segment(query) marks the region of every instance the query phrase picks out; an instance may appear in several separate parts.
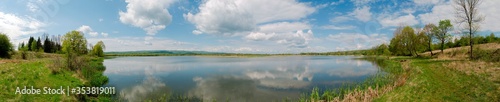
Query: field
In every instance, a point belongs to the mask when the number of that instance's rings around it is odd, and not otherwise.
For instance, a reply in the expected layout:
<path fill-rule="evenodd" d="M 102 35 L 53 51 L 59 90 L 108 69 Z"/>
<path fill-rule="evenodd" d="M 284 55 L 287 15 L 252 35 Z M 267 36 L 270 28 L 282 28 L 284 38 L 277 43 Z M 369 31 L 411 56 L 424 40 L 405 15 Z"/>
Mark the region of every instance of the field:
<path fill-rule="evenodd" d="M 79 71 L 74 71 L 68 70 L 64 68 L 64 63 L 62 55 L 58 54 L 50 54 L 34 52 L 29 52 L 27 55 L 28 60 L 17 59 L 21 57 L 17 55 L 12 59 L 0 59 L 0 89 L 4 90 L 0 92 L 0 101 L 64 101 L 99 100 L 105 100 L 110 98 L 103 96 L 94 96 L 78 95 L 70 94 L 72 95 L 60 94 L 43 94 L 45 91 L 42 89 L 47 88 L 57 89 L 61 87 L 65 88 L 69 87 L 73 87 L 92 86 L 92 82 L 100 82 L 100 84 L 106 80 L 99 80 L 97 77 L 96 79 L 85 77 L 89 75 L 98 76 L 102 76 L 102 71 L 101 73 L 97 72 L 90 74 L 86 75 Z M 32 94 L 24 95 L 17 93 L 16 95 L 17 88 L 22 90 L 26 85 L 26 89 L 31 89 L 31 85 L 35 89 L 41 89 L 41 94 Z M 99 62 L 99 60 L 95 60 L 87 64 L 92 65 L 97 65 Z"/>

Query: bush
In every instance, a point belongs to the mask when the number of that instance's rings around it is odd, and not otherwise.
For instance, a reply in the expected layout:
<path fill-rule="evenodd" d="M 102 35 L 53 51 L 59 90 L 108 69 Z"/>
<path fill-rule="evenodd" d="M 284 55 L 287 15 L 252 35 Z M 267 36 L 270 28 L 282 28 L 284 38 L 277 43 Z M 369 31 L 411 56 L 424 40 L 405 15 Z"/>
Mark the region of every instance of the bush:
<path fill-rule="evenodd" d="M 475 48 L 475 52 L 474 50 L 473 55 L 474 55 L 472 59 L 475 60 L 480 60 L 494 62 L 500 62 L 500 49 L 494 50 L 486 50 Z"/>
<path fill-rule="evenodd" d="M 0 57 L 3 58 L 9 58 L 11 57 L 9 53 L 11 50 L 12 52 L 12 44 L 11 44 L 9 39 L 7 35 L 2 33 L 0 33 Z"/>

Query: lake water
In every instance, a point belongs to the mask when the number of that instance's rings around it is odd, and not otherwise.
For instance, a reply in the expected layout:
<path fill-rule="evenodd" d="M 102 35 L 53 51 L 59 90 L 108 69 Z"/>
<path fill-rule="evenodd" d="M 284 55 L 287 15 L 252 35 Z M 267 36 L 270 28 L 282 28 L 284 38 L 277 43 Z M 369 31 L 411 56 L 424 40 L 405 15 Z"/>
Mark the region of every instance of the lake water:
<path fill-rule="evenodd" d="M 354 59 L 356 57 L 348 56 L 280 56 L 258 57 L 213 57 L 191 56 L 160 56 L 156 57 L 121 57 L 105 60 L 104 64 L 107 68 L 104 74 L 109 77 L 109 83 L 105 86 L 114 86 L 117 90 L 117 97 L 124 100 L 137 101 L 146 99 L 163 97 L 163 95 L 180 95 L 199 98 L 205 100 L 216 100 L 247 101 L 258 102 L 274 100 L 281 100 L 287 98 L 295 99 L 304 93 L 310 93 L 313 87 L 318 87 L 320 90 L 337 88 L 344 83 L 362 82 L 367 78 L 380 72 L 377 66 L 367 61 Z"/>

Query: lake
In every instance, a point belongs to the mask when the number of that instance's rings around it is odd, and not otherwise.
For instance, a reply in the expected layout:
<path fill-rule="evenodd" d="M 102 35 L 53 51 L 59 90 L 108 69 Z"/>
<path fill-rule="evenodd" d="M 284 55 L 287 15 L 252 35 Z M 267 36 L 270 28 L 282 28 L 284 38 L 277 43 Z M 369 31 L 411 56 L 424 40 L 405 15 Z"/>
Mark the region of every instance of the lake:
<path fill-rule="evenodd" d="M 109 79 L 107 86 L 111 86 L 116 87 L 116 97 L 123 100 L 136 101 L 147 99 L 161 98 L 165 95 L 179 95 L 199 98 L 205 100 L 211 100 L 250 101 L 257 102 L 277 100 L 281 100 L 286 98 L 295 99 L 299 98 L 301 94 L 310 93 L 313 87 L 317 87 L 321 90 L 336 88 L 346 83 L 351 83 L 362 82 L 369 77 L 381 72 L 377 66 L 367 61 L 355 59 L 357 57 L 351 56 L 279 56 L 257 57 L 217 57 L 195 56 L 157 56 L 153 57 L 119 57 L 111 59 L 107 59 L 103 62 L 107 69 L 104 73 Z"/>

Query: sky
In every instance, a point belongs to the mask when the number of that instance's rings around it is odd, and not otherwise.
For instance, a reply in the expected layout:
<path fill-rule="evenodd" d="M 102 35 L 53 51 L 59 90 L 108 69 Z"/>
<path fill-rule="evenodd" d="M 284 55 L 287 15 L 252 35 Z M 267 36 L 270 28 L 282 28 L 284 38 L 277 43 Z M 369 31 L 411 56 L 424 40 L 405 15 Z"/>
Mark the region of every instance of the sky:
<path fill-rule="evenodd" d="M 380 44 L 389 43 L 395 29 L 402 24 L 414 27 L 422 27 L 426 24 L 432 23 L 436 24 L 441 20 L 446 19 L 455 20 L 455 10 L 453 1 L 445 0 L 0 0 L 0 32 L 7 34 L 16 47 L 20 42 L 26 42 L 30 36 L 37 37 L 45 33 L 51 35 L 63 35 L 70 31 L 75 30 L 82 32 L 90 44 L 102 41 L 106 44 L 106 51 L 171 50 L 204 51 L 239 53 L 287 53 L 343 51 L 350 50 L 367 49 Z M 488 35 L 493 32 L 499 37 L 500 27 L 500 0 L 483 0 L 478 10 L 486 19 L 481 23 L 480 35 Z M 456 37 L 460 36 L 464 24 L 453 22 L 454 28 L 451 34 Z"/>

